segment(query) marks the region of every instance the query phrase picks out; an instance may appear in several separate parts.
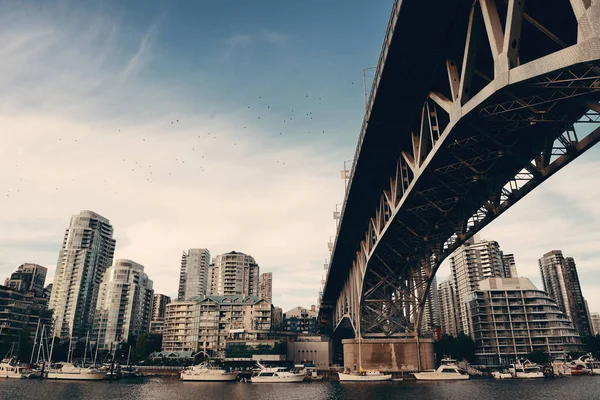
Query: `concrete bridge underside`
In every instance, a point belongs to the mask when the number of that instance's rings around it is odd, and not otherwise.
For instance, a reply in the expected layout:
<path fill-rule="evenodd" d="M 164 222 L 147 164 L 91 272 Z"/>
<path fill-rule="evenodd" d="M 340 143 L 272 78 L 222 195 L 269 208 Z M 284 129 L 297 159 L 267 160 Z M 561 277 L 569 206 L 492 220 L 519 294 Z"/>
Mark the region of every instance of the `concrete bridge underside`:
<path fill-rule="evenodd" d="M 345 331 L 347 337 L 382 338 L 423 336 L 425 322 L 427 293 L 440 263 L 462 243 L 567 164 L 600 140 L 600 1 L 584 0 L 539 1 L 529 0 L 493 0 L 428 2 L 404 0 L 394 4 L 357 148 L 320 309 L 321 328 L 326 332 Z"/>

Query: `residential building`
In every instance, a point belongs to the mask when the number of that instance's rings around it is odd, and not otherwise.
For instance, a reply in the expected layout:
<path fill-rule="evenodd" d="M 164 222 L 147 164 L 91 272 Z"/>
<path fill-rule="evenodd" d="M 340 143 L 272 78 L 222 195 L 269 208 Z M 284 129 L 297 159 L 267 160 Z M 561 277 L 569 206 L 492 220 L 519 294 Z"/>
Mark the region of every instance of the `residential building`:
<path fill-rule="evenodd" d="M 458 300 L 454 291 L 454 287 L 450 279 L 439 284 L 438 290 L 440 301 L 440 322 L 442 333 L 456 337 L 459 333 L 458 328 L 458 321 L 459 313 Z"/>
<path fill-rule="evenodd" d="M 428 293 L 423 312 L 421 332 L 431 335 L 435 330 L 437 328 L 441 326 L 441 316 L 440 299 L 436 277 L 434 276 Z"/>
<path fill-rule="evenodd" d="M 166 309 L 166 305 L 171 302 L 171 298 L 163 294 L 155 293 L 153 297 L 151 318 L 150 323 L 150 334 L 157 334 L 161 335 L 163 330 L 164 324 L 164 318 Z"/>
<path fill-rule="evenodd" d="M 199 296 L 203 296 L 207 294 L 208 273 L 210 262 L 210 252 L 206 249 L 189 249 L 187 253 L 183 251 L 181 262 L 180 276 L 178 294 L 178 300 L 184 300 Z"/>
<path fill-rule="evenodd" d="M 97 301 L 99 285 L 107 268 L 112 264 L 115 247 L 115 241 L 113 237 L 113 228 L 110 224 L 109 220 L 91 211 L 83 211 L 72 216 L 69 226 L 66 230 L 58 259 L 49 306 L 53 313 L 53 331 L 55 336 L 62 338 L 83 338 L 93 326 L 95 308 Z"/>
<path fill-rule="evenodd" d="M 501 251 L 502 263 L 503 267 L 504 277 L 509 278 L 514 278 L 518 277 L 515 260 L 514 254 L 503 254 Z"/>
<path fill-rule="evenodd" d="M 594 312 L 590 314 L 591 319 L 591 323 L 593 330 L 593 334 L 596 335 L 600 334 L 600 313 L 596 312 Z"/>
<path fill-rule="evenodd" d="M 457 331 L 469 334 L 469 326 L 467 317 L 465 304 L 462 300 L 469 294 L 478 288 L 478 282 L 484 279 L 492 277 L 504 277 L 504 271 L 500 249 L 497 242 L 480 239 L 479 235 L 475 235 L 456 250 L 450 257 L 451 279 L 453 287 L 453 291 L 456 297 L 459 307 Z"/>
<path fill-rule="evenodd" d="M 17 343 L 22 332 L 26 330 L 33 339 L 39 322 L 41 330 L 43 326 L 47 335 L 52 325 L 52 312 L 48 310 L 48 296 L 44 294 L 44 287 L 47 268 L 34 264 L 26 263 L 19 266 L 16 272 L 12 273 L 10 278 L 6 279 L 5 286 L 0 286 L 0 343 Z"/>
<path fill-rule="evenodd" d="M 260 297 L 265 300 L 272 305 L 272 272 L 265 272 L 260 275 Z"/>
<path fill-rule="evenodd" d="M 289 332 L 304 333 L 315 333 L 317 329 L 317 313 L 316 306 L 312 305 L 310 309 L 308 309 L 298 306 L 288 311 L 284 315 L 284 330 Z"/>
<path fill-rule="evenodd" d="M 44 287 L 47 272 L 47 268 L 33 263 L 24 263 L 18 267 L 16 272 L 12 273 L 10 278 L 5 279 L 5 286 L 12 288 L 23 293 L 32 292 L 38 297 L 43 297 Z"/>
<path fill-rule="evenodd" d="M 273 308 L 272 319 L 272 329 L 275 331 L 282 331 L 283 329 L 284 316 L 283 311 L 281 307 L 275 307 Z"/>
<path fill-rule="evenodd" d="M 479 283 L 479 288 L 467 296 L 465 302 L 469 318 L 469 330 L 476 346 L 476 364 L 491 366 L 506 365 L 535 351 L 541 351 L 553 357 L 582 350 L 581 340 L 572 324 L 553 299 L 543 291 L 539 290 L 527 278 L 489 278 Z"/>
<path fill-rule="evenodd" d="M 144 271 L 144 266 L 130 260 L 120 259 L 115 261 L 113 266 L 107 269 L 99 288 L 99 292 L 95 315 L 95 322 L 92 337 L 99 342 L 99 349 L 110 349 L 112 344 L 127 341 L 130 336 L 136 337 L 148 332 L 152 309 L 153 289 L 153 283 Z"/>
<path fill-rule="evenodd" d="M 231 333 L 254 333 L 269 332 L 271 328 L 272 305 L 256 296 L 205 296 L 170 303 L 166 306 L 162 351 L 173 352 L 206 350 L 211 356 L 224 357 L 227 339 Z"/>
<path fill-rule="evenodd" d="M 582 292 L 578 276 L 574 259 L 570 257 L 564 257 L 561 250 L 554 250 L 545 254 L 538 261 L 545 291 L 554 299 L 562 310 L 572 322 L 578 333 L 582 336 L 588 336 L 592 334 L 590 319 Z"/>
<path fill-rule="evenodd" d="M 243 253 L 232 251 L 231 252 L 216 256 L 209 268 L 209 277 L 208 281 L 209 293 L 212 296 L 239 296 L 243 297 L 252 296 L 260 296 L 259 287 L 259 267 L 254 258 Z"/>
<path fill-rule="evenodd" d="M 0 343 L 14 343 L 15 347 L 19 341 L 19 337 L 24 330 L 28 331 L 33 341 L 39 320 L 40 327 L 45 326 L 47 330 L 52 322 L 52 313 L 47 310 L 47 299 L 42 297 L 36 297 L 34 292 L 24 292 L 5 286 L 0 286 Z"/>

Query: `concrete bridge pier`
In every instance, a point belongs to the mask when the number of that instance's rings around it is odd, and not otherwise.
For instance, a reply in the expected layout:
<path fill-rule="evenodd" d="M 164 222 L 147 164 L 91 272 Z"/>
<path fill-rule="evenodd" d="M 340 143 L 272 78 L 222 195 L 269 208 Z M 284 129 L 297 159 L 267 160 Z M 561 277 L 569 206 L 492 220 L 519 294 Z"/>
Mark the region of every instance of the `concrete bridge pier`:
<path fill-rule="evenodd" d="M 389 338 L 361 339 L 361 350 L 362 368 L 365 370 L 378 370 L 386 372 L 399 372 L 403 371 L 408 372 L 420 371 L 435 368 L 435 355 L 433 343 L 433 339 L 427 338 Z M 351 369 L 358 368 L 359 362 L 359 356 L 358 339 L 342 339 L 344 359 L 344 367 Z M 417 350 L 420 346 L 420 356 Z"/>

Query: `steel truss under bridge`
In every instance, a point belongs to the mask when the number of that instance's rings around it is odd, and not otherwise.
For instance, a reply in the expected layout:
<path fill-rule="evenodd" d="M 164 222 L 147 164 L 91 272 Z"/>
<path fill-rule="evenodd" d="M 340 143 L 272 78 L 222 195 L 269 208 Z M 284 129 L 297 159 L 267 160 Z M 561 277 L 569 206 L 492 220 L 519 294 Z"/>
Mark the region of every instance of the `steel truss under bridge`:
<path fill-rule="evenodd" d="M 322 324 L 332 330 L 349 326 L 355 336 L 372 337 L 423 334 L 426 300 L 432 280 L 442 261 L 468 239 L 551 176 L 600 140 L 600 1 L 588 0 L 555 1 L 509 0 L 446 1 L 447 10 L 436 18 L 434 7 L 427 2 L 395 1 L 366 113 L 339 226 L 320 311 Z M 436 20 L 422 28 L 412 24 L 413 36 L 407 37 L 406 25 L 419 16 Z M 404 47 L 417 42 L 409 51 Z M 430 7 L 430 13 L 420 14 Z"/>

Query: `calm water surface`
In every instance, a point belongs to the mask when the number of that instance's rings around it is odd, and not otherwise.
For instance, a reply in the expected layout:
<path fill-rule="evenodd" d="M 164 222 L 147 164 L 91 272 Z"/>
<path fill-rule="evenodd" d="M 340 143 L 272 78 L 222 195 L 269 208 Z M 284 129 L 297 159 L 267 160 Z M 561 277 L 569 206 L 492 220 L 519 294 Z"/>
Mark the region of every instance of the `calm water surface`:
<path fill-rule="evenodd" d="M 529 399 L 600 399 L 600 376 L 589 377 L 584 376 L 550 380 L 522 381 L 496 381 L 489 379 L 478 379 L 461 382 L 402 382 L 356 383 L 319 382 L 295 384 L 208 383 L 180 382 L 171 378 L 148 378 L 139 381 L 101 382 L 74 382 L 6 379 L 0 381 L 0 400 L 36 399 L 47 400 L 79 399 L 102 400 L 118 399 L 127 400 L 155 400 L 159 399 L 178 400 L 222 400 L 226 399 L 255 400 L 316 400 L 325 399 L 329 400 L 348 399 L 364 400 L 381 399 L 443 399 L 470 400 L 493 399 L 506 400 Z"/>

